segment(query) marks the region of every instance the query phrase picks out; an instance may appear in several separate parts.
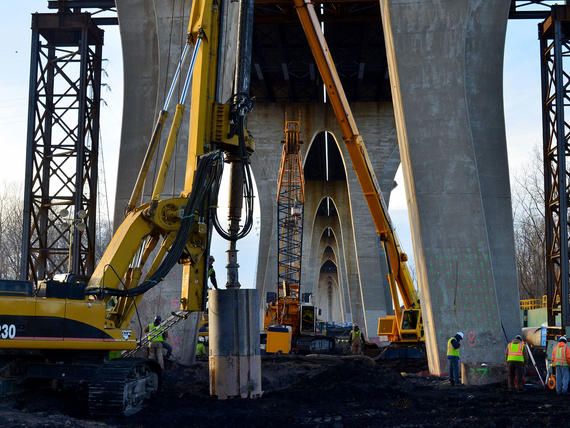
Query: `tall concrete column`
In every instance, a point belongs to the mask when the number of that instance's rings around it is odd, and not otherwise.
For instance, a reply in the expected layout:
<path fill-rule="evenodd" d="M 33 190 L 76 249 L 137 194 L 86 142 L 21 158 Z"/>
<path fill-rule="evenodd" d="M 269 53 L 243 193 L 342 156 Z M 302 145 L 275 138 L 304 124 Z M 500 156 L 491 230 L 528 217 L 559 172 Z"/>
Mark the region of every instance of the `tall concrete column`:
<path fill-rule="evenodd" d="M 154 4 L 153 0 L 123 0 L 117 5 L 123 54 L 123 71 L 124 79 L 123 112 L 121 134 L 121 144 L 119 154 L 119 171 L 115 200 L 114 227 L 118 228 L 124 217 L 124 211 L 133 187 L 152 132 L 158 87 L 158 38 L 155 18 Z"/>
<path fill-rule="evenodd" d="M 505 332 L 509 338 L 520 331 L 520 324 L 511 207 L 504 127 L 502 91 L 502 61 L 509 0 L 380 0 L 400 150 L 403 168 L 426 333 L 430 370 L 436 374 L 446 373 L 446 342 L 458 329 L 466 333 L 461 359 L 468 365 L 467 375 L 471 382 L 486 382 L 484 371 L 474 371 L 477 364 L 502 365 L 504 360 Z"/>

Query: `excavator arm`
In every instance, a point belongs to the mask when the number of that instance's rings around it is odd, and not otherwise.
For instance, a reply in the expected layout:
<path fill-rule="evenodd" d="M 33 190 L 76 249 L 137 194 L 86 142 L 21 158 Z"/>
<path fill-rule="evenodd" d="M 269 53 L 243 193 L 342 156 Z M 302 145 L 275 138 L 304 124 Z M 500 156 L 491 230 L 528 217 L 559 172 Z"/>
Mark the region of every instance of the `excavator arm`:
<path fill-rule="evenodd" d="M 393 322 L 384 332 L 394 341 L 419 340 L 424 337 L 421 322 L 420 302 L 406 263 L 408 257 L 402 250 L 394 230 L 365 146 L 358 129 L 328 47 L 313 5 L 309 0 L 293 0 L 301 23 L 306 36 L 338 122 L 342 131 L 345 144 L 372 217 L 378 235 L 384 247 L 388 269 L 387 278 L 389 282 L 397 323 L 396 327 Z M 413 312 L 401 313 L 398 291 L 402 298 L 404 308 Z M 408 328 L 414 319 L 416 328 Z"/>

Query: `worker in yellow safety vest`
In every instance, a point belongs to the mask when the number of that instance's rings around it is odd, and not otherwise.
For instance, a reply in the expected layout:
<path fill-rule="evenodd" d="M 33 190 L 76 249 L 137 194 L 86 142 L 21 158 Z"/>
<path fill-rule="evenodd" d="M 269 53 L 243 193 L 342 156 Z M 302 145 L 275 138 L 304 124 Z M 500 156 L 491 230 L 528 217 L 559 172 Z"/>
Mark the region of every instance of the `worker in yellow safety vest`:
<path fill-rule="evenodd" d="M 202 359 L 206 357 L 206 347 L 204 341 L 205 340 L 201 337 L 200 336 L 196 349 L 196 356 L 198 359 Z"/>
<path fill-rule="evenodd" d="M 351 351 L 352 355 L 360 355 L 362 351 L 362 341 L 363 343 L 362 335 L 361 331 L 360 331 L 358 326 L 353 326 L 353 328 L 350 333 L 351 343 Z"/>
<path fill-rule="evenodd" d="M 464 336 L 463 332 L 457 332 L 454 336 L 449 339 L 447 343 L 447 357 L 449 361 L 449 378 L 451 385 L 460 384 L 459 373 L 460 347 L 460 343 Z"/>
<path fill-rule="evenodd" d="M 565 336 L 561 336 L 556 347 L 553 349 L 551 366 L 555 367 L 556 385 L 556 390 L 557 394 L 566 394 L 568 390 L 570 355 L 570 348 L 567 344 L 567 340 Z"/>
<path fill-rule="evenodd" d="M 523 372 L 524 367 L 528 360 L 528 345 L 523 341 L 522 336 L 518 335 L 507 346 L 505 353 L 505 356 L 507 364 L 507 371 L 508 375 L 507 380 L 508 390 L 511 391 L 513 390 L 520 391 L 524 390 Z"/>
<path fill-rule="evenodd" d="M 156 360 L 162 369 L 164 369 L 163 351 L 163 346 L 165 339 L 168 335 L 167 332 L 162 332 L 164 328 L 160 325 L 161 321 L 161 317 L 157 315 L 153 323 L 149 324 L 145 331 L 151 333 L 161 333 L 156 335 L 149 341 L 148 348 L 148 358 Z"/>

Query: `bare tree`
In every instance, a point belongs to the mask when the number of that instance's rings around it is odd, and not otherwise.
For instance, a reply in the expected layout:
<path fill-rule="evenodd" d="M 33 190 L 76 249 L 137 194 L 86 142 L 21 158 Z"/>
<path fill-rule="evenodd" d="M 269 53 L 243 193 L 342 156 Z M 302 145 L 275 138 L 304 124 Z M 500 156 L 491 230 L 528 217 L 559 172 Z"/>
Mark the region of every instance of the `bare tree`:
<path fill-rule="evenodd" d="M 20 274 L 22 260 L 21 259 L 22 232 L 23 226 L 23 189 L 21 184 L 12 183 L 5 184 L 0 192 L 0 255 L 0 278 L 13 279 L 18 279 Z"/>
<path fill-rule="evenodd" d="M 516 260 L 520 294 L 522 299 L 541 298 L 546 292 L 545 259 L 545 243 L 544 186 L 542 155 L 537 151 L 529 163 L 515 179 L 513 193 L 513 209 L 515 241 Z"/>
<path fill-rule="evenodd" d="M 22 183 L 9 183 L 3 185 L 0 191 L 0 278 L 5 279 L 18 279 L 20 276 L 22 260 L 21 256 L 23 225 L 23 188 Z M 97 223 L 96 238 L 96 252 L 95 257 L 96 263 L 100 260 L 103 253 L 109 243 L 113 233 L 112 229 L 112 225 L 107 215 L 107 219 L 98 219 Z M 63 233 L 67 234 L 68 227 L 62 226 L 61 230 L 49 230 L 49 242 L 57 242 L 59 234 Z M 63 248 L 67 248 L 67 242 L 62 242 Z"/>
<path fill-rule="evenodd" d="M 113 235 L 113 231 L 112 224 L 109 220 L 97 219 L 98 226 L 96 232 L 95 260 L 95 264 L 98 264 L 102 257 L 107 247 L 110 242 Z"/>

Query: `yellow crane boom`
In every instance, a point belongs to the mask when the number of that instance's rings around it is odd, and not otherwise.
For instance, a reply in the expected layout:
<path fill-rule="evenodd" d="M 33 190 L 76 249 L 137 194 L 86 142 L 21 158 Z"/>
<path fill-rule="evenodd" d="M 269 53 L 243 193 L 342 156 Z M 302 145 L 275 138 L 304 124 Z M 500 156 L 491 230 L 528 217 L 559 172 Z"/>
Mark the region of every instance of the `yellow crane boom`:
<path fill-rule="evenodd" d="M 388 268 L 388 279 L 396 315 L 397 327 L 391 322 L 391 340 L 395 339 L 396 335 L 399 341 L 414 340 L 419 340 L 423 338 L 423 330 L 421 324 L 420 302 L 408 268 L 406 264 L 407 256 L 402 250 L 391 223 L 388 212 L 362 138 L 359 132 L 323 33 L 313 5 L 307 0 L 294 0 L 296 9 L 335 114 L 342 131 L 345 144 L 374 222 L 377 233 L 384 246 Z M 398 296 L 398 291 L 402 297 L 404 308 L 413 312 L 402 313 Z M 417 335 L 408 327 L 415 323 Z"/>

